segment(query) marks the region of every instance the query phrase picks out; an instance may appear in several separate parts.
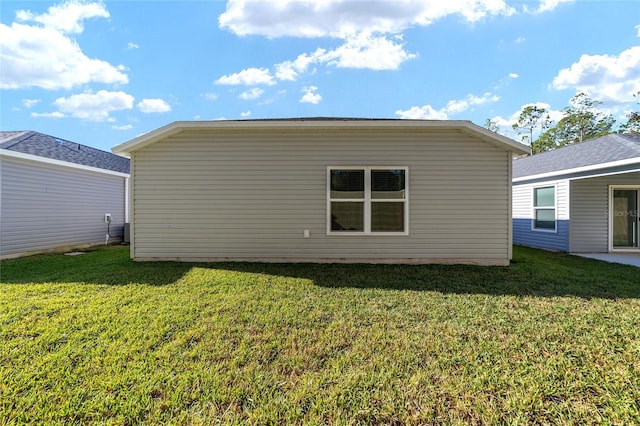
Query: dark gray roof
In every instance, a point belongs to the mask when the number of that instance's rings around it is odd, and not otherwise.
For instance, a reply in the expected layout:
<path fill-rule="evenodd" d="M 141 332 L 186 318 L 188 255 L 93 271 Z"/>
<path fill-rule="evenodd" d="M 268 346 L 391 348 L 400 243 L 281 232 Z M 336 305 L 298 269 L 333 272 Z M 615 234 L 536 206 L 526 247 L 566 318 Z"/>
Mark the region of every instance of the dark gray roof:
<path fill-rule="evenodd" d="M 640 157 L 640 134 L 611 134 L 605 136 L 531 156 L 514 160 L 513 165 L 513 178 L 517 178 L 578 168 L 587 166 L 591 166 Z"/>
<path fill-rule="evenodd" d="M 0 148 L 12 151 L 88 166 L 124 173 L 130 173 L 130 159 L 81 144 L 65 140 L 48 135 L 33 131 L 0 131 Z"/>

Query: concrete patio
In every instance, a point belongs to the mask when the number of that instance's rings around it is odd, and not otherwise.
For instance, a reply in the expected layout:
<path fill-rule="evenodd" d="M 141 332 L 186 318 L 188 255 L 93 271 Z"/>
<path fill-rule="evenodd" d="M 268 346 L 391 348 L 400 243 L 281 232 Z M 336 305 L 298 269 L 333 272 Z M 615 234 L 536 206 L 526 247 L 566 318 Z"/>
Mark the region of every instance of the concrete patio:
<path fill-rule="evenodd" d="M 572 253 L 573 255 L 589 258 L 600 260 L 613 263 L 618 263 L 630 265 L 640 267 L 640 253 L 634 253 Z"/>

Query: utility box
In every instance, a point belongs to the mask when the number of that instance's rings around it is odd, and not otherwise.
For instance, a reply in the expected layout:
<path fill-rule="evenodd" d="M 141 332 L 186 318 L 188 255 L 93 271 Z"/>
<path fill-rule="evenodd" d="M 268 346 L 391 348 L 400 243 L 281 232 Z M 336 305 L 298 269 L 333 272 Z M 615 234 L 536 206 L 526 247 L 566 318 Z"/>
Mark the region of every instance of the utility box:
<path fill-rule="evenodd" d="M 130 243 L 130 223 L 124 223 L 124 233 L 123 242 L 126 243 Z"/>

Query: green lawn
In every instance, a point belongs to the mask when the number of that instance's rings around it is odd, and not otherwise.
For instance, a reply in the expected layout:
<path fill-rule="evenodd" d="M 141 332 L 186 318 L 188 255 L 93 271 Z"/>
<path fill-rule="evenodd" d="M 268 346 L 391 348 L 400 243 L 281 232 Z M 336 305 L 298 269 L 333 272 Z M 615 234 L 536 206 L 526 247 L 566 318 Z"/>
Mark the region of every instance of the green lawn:
<path fill-rule="evenodd" d="M 438 266 L 133 263 L 128 258 L 128 248 L 108 247 L 75 257 L 52 255 L 2 261 L 0 274 L 0 424 L 167 424 L 525 424 L 640 423 L 640 271 L 636 268 L 518 247 L 511 267 Z"/>

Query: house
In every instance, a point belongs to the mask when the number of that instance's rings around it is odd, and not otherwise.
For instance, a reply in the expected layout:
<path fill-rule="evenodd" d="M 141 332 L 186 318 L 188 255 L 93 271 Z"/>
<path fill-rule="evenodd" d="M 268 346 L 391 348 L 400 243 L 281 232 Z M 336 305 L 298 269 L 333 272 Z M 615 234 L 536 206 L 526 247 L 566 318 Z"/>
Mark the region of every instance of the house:
<path fill-rule="evenodd" d="M 8 258 L 60 249 L 122 241 L 127 212 L 129 165 L 129 159 L 83 145 L 33 131 L 1 131 L 0 136 L 0 162 L 1 184 L 0 211 L 0 258 Z"/>
<path fill-rule="evenodd" d="M 526 146 L 465 121 L 435 121 L 376 119 L 337 119 L 313 118 L 173 123 L 113 148 L 114 153 L 131 157 L 131 257 L 136 260 L 309 262 L 426 263 L 455 263 L 507 265 L 511 256 L 511 157 L 530 152 Z"/>
<path fill-rule="evenodd" d="M 591 252 L 596 253 L 640 251 L 639 239 L 640 161 L 640 134 L 612 134 L 525 158 L 514 160 L 513 171 L 513 232 L 515 244 L 568 252 L 583 253 Z"/>

